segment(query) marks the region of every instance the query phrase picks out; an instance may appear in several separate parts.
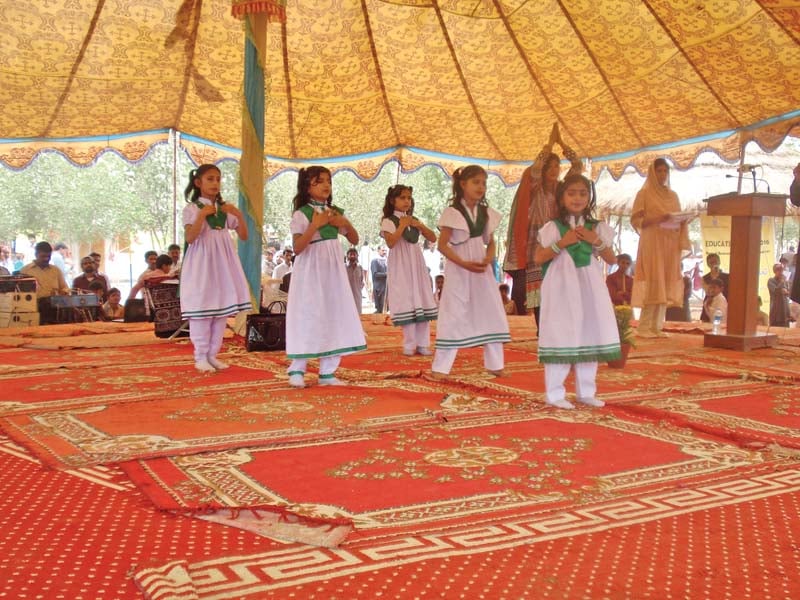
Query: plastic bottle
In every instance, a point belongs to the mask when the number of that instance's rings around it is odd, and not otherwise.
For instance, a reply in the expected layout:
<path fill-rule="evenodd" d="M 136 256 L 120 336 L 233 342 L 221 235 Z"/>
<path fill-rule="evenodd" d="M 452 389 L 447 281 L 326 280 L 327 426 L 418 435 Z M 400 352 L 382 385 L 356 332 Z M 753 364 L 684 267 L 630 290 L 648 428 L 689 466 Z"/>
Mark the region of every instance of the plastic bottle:
<path fill-rule="evenodd" d="M 712 327 L 712 334 L 717 335 L 720 333 L 720 328 L 723 314 L 721 309 L 716 309 L 713 316 Z"/>

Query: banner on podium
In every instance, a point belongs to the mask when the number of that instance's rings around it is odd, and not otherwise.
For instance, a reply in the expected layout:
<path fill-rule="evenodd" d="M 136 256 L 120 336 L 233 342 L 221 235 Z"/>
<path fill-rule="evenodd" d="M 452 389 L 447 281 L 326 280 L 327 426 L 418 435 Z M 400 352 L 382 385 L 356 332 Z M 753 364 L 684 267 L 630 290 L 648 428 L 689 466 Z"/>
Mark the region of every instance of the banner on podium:
<path fill-rule="evenodd" d="M 704 263 L 708 254 L 715 253 L 720 256 L 720 267 L 725 273 L 730 273 L 731 216 L 715 216 L 703 215 L 700 220 L 703 243 Z M 775 219 L 771 217 L 763 217 L 761 231 L 761 248 L 759 266 L 759 295 L 763 300 L 762 310 L 768 314 L 770 301 L 767 282 L 773 275 L 772 268 L 776 261 L 775 256 Z M 708 267 L 704 266 L 705 273 Z"/>

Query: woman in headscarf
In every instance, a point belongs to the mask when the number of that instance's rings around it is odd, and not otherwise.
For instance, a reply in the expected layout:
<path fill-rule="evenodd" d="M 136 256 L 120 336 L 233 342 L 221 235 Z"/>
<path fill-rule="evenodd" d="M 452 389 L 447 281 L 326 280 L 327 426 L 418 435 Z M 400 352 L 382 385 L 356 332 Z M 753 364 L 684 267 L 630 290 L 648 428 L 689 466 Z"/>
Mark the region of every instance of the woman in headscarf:
<path fill-rule="evenodd" d="M 557 142 L 561 147 L 565 157 L 569 159 L 572 165 L 568 173 L 582 173 L 583 166 L 573 150 L 567 146 L 560 137 L 558 123 L 554 123 L 550 137 L 533 164 L 524 171 L 511 208 L 503 270 L 512 276 L 512 299 L 515 303 L 517 315 L 527 314 L 532 308 L 538 328 L 539 319 L 540 291 L 542 280 L 542 268 L 534 262 L 533 258 L 537 245 L 538 229 L 556 217 L 558 213 L 555 197 L 555 193 L 560 171 L 560 157 L 551 150 Z"/>
<path fill-rule="evenodd" d="M 670 214 L 681 212 L 681 206 L 677 194 L 669 188 L 669 166 L 664 158 L 658 158 L 650 165 L 645 183 L 636 196 L 631 216 L 631 224 L 640 235 L 632 295 L 632 306 L 642 308 L 637 334 L 641 337 L 667 337 L 662 330 L 667 306 L 683 306 L 684 281 L 682 277 L 681 260 L 682 250 L 691 250 L 688 234 L 688 227 L 686 221 L 676 222 Z"/>

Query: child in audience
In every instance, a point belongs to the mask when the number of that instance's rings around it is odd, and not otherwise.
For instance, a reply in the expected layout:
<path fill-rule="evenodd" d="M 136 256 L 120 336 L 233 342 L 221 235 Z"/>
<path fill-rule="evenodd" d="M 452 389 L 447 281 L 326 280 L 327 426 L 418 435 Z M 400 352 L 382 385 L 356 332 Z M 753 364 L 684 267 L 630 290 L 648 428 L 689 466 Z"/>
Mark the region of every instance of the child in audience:
<path fill-rule="evenodd" d="M 717 309 L 721 310 L 722 314 L 722 323 L 726 323 L 727 311 L 728 306 L 727 301 L 723 293 L 724 285 L 723 280 L 715 278 L 709 280 L 706 284 L 706 293 L 703 304 L 703 312 L 706 318 L 705 321 L 709 322 L 713 322 L 714 316 Z"/>
<path fill-rule="evenodd" d="M 488 206 L 485 198 L 487 174 L 478 164 L 456 169 L 453 175 L 453 194 L 450 205 L 443 212 L 438 223 L 440 231 L 438 249 L 447 259 L 445 267 L 446 288 L 442 290 L 437 328 L 436 347 L 432 368 L 434 378 L 440 378 L 450 373 L 459 348 L 483 346 L 484 366 L 491 374 L 503 376 L 504 360 L 503 344 L 510 341 L 509 326 L 498 291 L 492 268 L 496 248 L 493 234 L 502 219 L 500 213 Z"/>
<path fill-rule="evenodd" d="M 189 320 L 190 338 L 194 347 L 195 368 L 203 373 L 228 368 L 227 364 L 216 358 L 221 348 L 228 317 L 252 309 L 249 286 L 228 230 L 235 230 L 241 240 L 249 238 L 247 224 L 240 210 L 231 204 L 224 202 L 220 194 L 221 184 L 221 172 L 215 165 L 205 164 L 190 172 L 190 180 L 184 194 L 188 203 L 183 210 L 183 221 L 187 246 L 181 269 L 180 303 L 183 318 Z M 172 261 L 167 255 L 164 264 L 171 267 Z"/>
<path fill-rule="evenodd" d="M 120 304 L 121 300 L 121 291 L 117 288 L 113 287 L 108 290 L 106 303 L 102 307 L 103 314 L 105 315 L 105 320 L 124 320 L 124 316 L 125 312 L 124 307 Z"/>
<path fill-rule="evenodd" d="M 389 188 L 385 200 L 381 225 L 381 234 L 391 251 L 388 257 L 388 303 L 393 325 L 402 327 L 403 336 L 403 354 L 409 356 L 416 354 L 427 356 L 432 354 L 430 348 L 430 321 L 437 319 L 437 306 L 431 289 L 430 278 L 421 249 L 418 243 L 420 234 L 428 241 L 435 242 L 437 236 L 425 224 L 413 217 L 414 201 L 412 196 L 413 188 L 402 185 L 396 185 Z"/>
<path fill-rule="evenodd" d="M 100 280 L 93 280 L 89 285 L 89 291 L 95 294 L 98 300 L 98 305 L 101 307 L 105 300 L 105 293 L 106 287 L 104 281 Z"/>
<path fill-rule="evenodd" d="M 341 258 L 340 234 L 345 236 L 351 245 L 357 245 L 359 238 L 358 233 L 344 216 L 343 211 L 332 204 L 331 172 L 323 166 L 312 166 L 299 171 L 297 188 L 290 228 L 293 236 L 294 261 L 287 305 L 286 332 L 286 354 L 292 361 L 288 369 L 289 383 L 292 387 L 305 388 L 305 376 L 308 358 L 319 358 L 319 385 L 344 385 L 335 375 L 342 356 L 365 349 L 366 343 L 359 315 L 354 304 L 345 266 Z"/>
<path fill-rule="evenodd" d="M 577 401 L 592 407 L 603 407 L 604 402 L 596 398 L 596 375 L 598 362 L 618 359 L 621 354 L 620 343 L 614 310 L 597 256 L 612 265 L 617 261 L 611 245 L 615 234 L 609 226 L 593 217 L 595 202 L 592 183 L 580 174 L 569 174 L 557 188 L 556 195 L 559 216 L 539 229 L 539 245 L 535 253 L 535 261 L 542 266 L 543 274 L 538 360 L 545 364 L 546 403 L 559 408 L 573 409 L 574 405 L 566 399 L 565 380 L 574 366 Z"/>
<path fill-rule="evenodd" d="M 615 306 L 622 305 L 630 305 L 631 301 L 631 292 L 633 285 L 633 277 L 628 274 L 632 261 L 631 256 L 624 253 L 617 255 L 616 260 L 618 269 L 606 277 L 606 285 L 610 295 L 612 302 Z"/>
<path fill-rule="evenodd" d="M 499 291 L 505 312 L 508 315 L 516 315 L 516 304 L 510 297 L 509 293 L 510 289 L 508 284 L 499 284 Z"/>

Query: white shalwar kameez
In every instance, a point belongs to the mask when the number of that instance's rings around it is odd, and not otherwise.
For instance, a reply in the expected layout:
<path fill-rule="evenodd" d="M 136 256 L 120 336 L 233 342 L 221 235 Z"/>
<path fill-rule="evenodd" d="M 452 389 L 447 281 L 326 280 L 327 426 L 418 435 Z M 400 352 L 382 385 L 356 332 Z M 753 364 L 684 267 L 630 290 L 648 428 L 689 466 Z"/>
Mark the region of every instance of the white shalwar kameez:
<path fill-rule="evenodd" d="M 403 332 L 403 345 L 405 354 L 412 354 L 420 350 L 427 351 L 430 344 L 430 321 L 436 319 L 438 311 L 433 295 L 430 276 L 420 246 L 407 240 L 402 235 L 391 249 L 388 258 L 388 305 L 393 325 L 401 327 Z M 381 235 L 393 233 L 398 229 L 391 219 L 383 218 L 381 225 Z M 399 219 L 406 216 L 404 212 L 395 211 L 393 215 Z"/>
<path fill-rule="evenodd" d="M 305 373 L 307 360 L 313 358 L 320 358 L 319 376 L 331 377 L 340 363 L 341 356 L 366 349 L 366 342 L 359 315 L 356 310 L 343 259 L 342 247 L 337 237 L 330 239 L 323 239 L 317 230 L 306 248 L 295 256 L 287 304 L 286 337 L 286 355 L 293 360 L 289 368 L 289 375 Z M 311 223 L 302 211 L 298 210 L 292 214 L 290 229 L 293 235 L 302 235 Z M 340 234 L 346 233 L 344 229 L 339 229 Z"/>
<path fill-rule="evenodd" d="M 447 260 L 444 271 L 445 281 L 440 301 L 435 353 L 432 370 L 437 373 L 449 373 L 459 348 L 484 346 L 484 367 L 490 371 L 498 371 L 504 368 L 503 344 L 511 341 L 508 322 L 491 265 L 487 265 L 481 273 L 474 273 Z M 466 261 L 483 262 L 486 256 L 486 247 L 501 219 L 501 213 L 487 206 L 488 218 L 482 235 L 470 237 L 469 225 L 462 213 L 450 205 L 443 211 L 438 223 L 439 229 L 446 227 L 452 229 L 449 245 L 458 256 Z M 477 207 L 472 211 L 463 204 L 474 223 L 477 219 Z"/>
<path fill-rule="evenodd" d="M 182 317 L 190 322 L 190 338 L 194 347 L 195 362 L 200 362 L 215 358 L 221 348 L 227 317 L 252 308 L 249 286 L 229 232 L 238 226 L 238 218 L 228 213 L 224 228 L 214 230 L 206 220 L 196 239 L 188 245 L 182 263 L 180 281 L 180 300 Z M 200 209 L 193 201 L 184 207 L 182 216 L 184 226 L 193 224 L 199 216 Z M 211 200 L 200 196 L 199 202 L 205 205 L 212 204 Z"/>
<path fill-rule="evenodd" d="M 572 365 L 575 365 L 577 399 L 593 399 L 596 392 L 595 381 L 598 361 L 614 360 L 620 357 L 620 343 L 614 310 L 604 279 L 601 263 L 593 253 L 587 266 L 577 267 L 567 249 L 563 249 L 549 264 L 541 286 L 542 297 L 538 351 L 540 362 L 545 363 L 546 395 L 549 404 L 566 400 L 564 382 Z M 541 247 L 549 247 L 562 238 L 555 221 L 549 221 L 539 231 L 538 240 Z M 614 232 L 605 222 L 597 222 L 593 229 L 607 246 L 612 246 Z"/>

